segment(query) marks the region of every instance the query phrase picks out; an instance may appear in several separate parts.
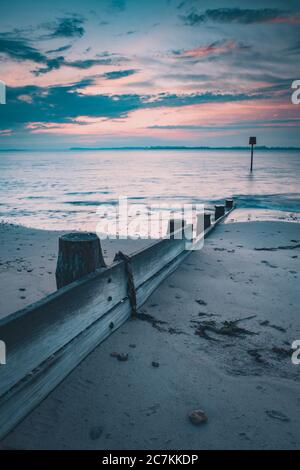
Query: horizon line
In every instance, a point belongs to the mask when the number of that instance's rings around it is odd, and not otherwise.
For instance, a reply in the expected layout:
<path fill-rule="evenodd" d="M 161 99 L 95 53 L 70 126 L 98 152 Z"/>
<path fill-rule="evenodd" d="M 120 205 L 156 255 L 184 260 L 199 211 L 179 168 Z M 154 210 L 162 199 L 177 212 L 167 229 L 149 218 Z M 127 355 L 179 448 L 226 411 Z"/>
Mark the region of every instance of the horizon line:
<path fill-rule="evenodd" d="M 41 151 L 53 152 L 57 151 L 61 152 L 76 151 L 95 151 L 128 150 L 247 150 L 251 147 L 249 145 L 245 146 L 177 146 L 161 146 L 131 146 L 109 147 L 80 147 L 56 148 L 0 148 L 0 152 L 28 152 L 32 151 L 36 152 Z M 258 145 L 254 148 L 257 150 L 300 150 L 300 147 L 286 146 L 260 146 Z"/>

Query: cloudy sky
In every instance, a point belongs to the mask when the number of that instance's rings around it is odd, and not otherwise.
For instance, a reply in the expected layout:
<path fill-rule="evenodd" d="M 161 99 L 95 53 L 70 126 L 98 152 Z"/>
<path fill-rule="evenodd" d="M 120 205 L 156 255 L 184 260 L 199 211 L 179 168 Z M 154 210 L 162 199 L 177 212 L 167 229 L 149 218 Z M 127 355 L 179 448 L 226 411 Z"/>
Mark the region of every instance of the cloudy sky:
<path fill-rule="evenodd" d="M 247 144 L 248 135 L 257 135 L 259 144 L 279 146 L 300 146 L 300 107 L 291 103 L 291 82 L 300 78 L 300 2 L 291 0 L 230 1 L 209 0 L 52 0 L 48 2 L 33 0 L 2 0 L 0 24 L 0 78 L 7 86 L 7 105 L 0 105 L 0 148 L 67 148 L 71 146 L 90 146 L 199 145 L 226 146 Z"/>

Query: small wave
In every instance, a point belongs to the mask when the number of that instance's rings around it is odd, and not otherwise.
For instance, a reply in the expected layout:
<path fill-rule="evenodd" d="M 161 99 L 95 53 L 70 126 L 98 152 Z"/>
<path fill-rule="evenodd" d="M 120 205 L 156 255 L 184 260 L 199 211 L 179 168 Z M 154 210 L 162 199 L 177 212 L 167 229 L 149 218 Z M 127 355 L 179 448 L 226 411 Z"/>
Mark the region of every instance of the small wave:
<path fill-rule="evenodd" d="M 76 192 L 68 192 L 64 194 L 71 196 L 82 195 L 91 195 L 102 194 L 106 195 L 107 194 L 111 194 L 111 192 L 109 191 L 80 191 Z"/>
<path fill-rule="evenodd" d="M 43 199 L 48 200 L 53 199 L 52 197 L 46 196 L 29 196 L 25 198 L 21 198 L 19 199 L 35 200 L 41 200 L 39 199 L 45 200 Z"/>
<path fill-rule="evenodd" d="M 112 199 L 111 200 L 105 201 L 91 201 L 85 200 L 69 201 L 65 201 L 64 204 L 69 204 L 77 206 L 91 206 L 110 205 L 116 205 L 118 204 L 118 200 Z"/>
<path fill-rule="evenodd" d="M 146 198 L 142 196 L 137 196 L 135 197 L 129 197 L 126 199 L 131 200 L 145 200 Z"/>
<path fill-rule="evenodd" d="M 235 195 L 234 198 L 239 208 L 256 208 L 274 210 L 290 212 L 300 212 L 300 194 L 296 193 L 292 193 L 288 194 L 280 194 L 258 195 Z"/>

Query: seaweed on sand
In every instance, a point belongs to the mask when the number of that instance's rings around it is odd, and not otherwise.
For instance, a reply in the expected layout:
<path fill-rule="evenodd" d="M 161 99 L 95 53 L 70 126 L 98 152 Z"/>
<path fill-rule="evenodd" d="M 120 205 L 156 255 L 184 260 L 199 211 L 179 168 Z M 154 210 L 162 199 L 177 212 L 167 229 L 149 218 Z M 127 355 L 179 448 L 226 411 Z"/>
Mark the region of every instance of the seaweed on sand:
<path fill-rule="evenodd" d="M 251 319 L 257 315 L 252 315 L 254 316 L 239 319 L 221 322 L 220 326 L 213 320 L 199 322 L 195 333 L 199 336 L 209 340 L 217 340 L 206 333 L 211 332 L 220 335 L 236 337 L 239 337 L 247 335 L 257 335 L 258 333 L 249 330 L 238 326 L 239 322 Z"/>
<path fill-rule="evenodd" d="M 167 322 L 160 320 L 159 320 L 152 315 L 143 312 L 139 312 L 136 318 L 137 319 L 150 323 L 152 326 L 160 331 L 166 331 L 159 325 L 167 324 Z"/>

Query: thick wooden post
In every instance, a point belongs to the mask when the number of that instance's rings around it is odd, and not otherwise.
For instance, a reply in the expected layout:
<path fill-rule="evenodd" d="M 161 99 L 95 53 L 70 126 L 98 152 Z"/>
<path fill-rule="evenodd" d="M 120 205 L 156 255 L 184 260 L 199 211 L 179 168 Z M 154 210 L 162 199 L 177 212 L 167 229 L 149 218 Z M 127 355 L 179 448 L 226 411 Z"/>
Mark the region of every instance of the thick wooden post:
<path fill-rule="evenodd" d="M 211 226 L 211 213 L 207 212 L 205 212 L 204 215 L 204 230 L 205 230 Z"/>
<path fill-rule="evenodd" d="M 56 281 L 58 289 L 92 272 L 101 267 L 106 267 L 103 257 L 101 247 L 100 240 L 95 233 L 77 232 L 73 232 L 64 235 L 59 238 L 59 251 L 56 272 Z"/>
<path fill-rule="evenodd" d="M 225 206 L 227 210 L 229 210 L 233 208 L 233 199 L 226 199 L 225 202 Z"/>
<path fill-rule="evenodd" d="M 169 221 L 168 230 L 168 234 L 170 237 L 171 238 L 179 239 L 183 238 L 184 234 L 185 221 L 182 219 L 170 219 Z M 181 228 L 181 232 L 180 230 Z"/>
<path fill-rule="evenodd" d="M 225 214 L 225 206 L 223 205 L 215 205 L 215 220 L 219 219 L 221 217 Z"/>

